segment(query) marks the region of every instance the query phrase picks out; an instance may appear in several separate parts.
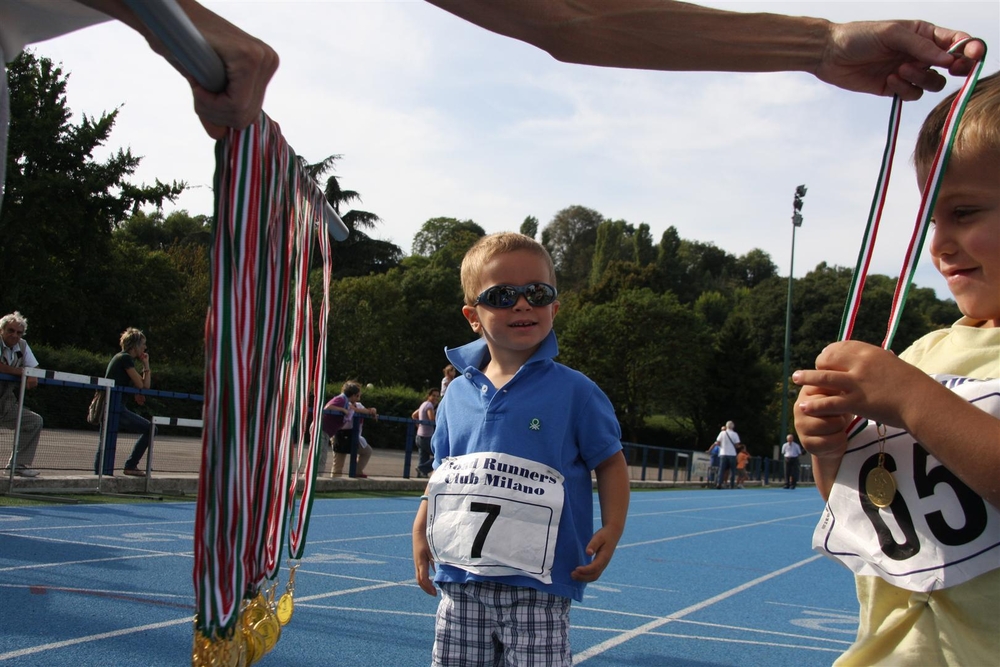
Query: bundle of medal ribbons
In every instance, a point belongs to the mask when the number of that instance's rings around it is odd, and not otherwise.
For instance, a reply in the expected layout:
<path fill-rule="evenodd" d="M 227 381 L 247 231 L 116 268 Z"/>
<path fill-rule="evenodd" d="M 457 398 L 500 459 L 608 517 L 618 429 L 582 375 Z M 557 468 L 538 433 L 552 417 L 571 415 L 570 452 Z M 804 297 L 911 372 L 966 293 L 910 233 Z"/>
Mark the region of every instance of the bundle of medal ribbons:
<path fill-rule="evenodd" d="M 232 131 L 217 145 L 216 211 L 212 253 L 211 302 L 206 324 L 206 374 L 202 461 L 194 539 L 195 630 L 191 664 L 195 667 L 242 666 L 255 664 L 274 648 L 292 616 L 296 566 L 304 551 L 321 433 L 319 419 L 310 420 L 308 415 L 321 413 L 325 381 L 327 328 L 332 265 L 323 194 L 299 168 L 277 125 L 263 114 L 257 123 L 240 132 Z M 308 280 L 315 253 L 322 259 L 324 295 L 314 322 Z M 286 530 L 290 565 L 285 593 L 275 600 Z"/>

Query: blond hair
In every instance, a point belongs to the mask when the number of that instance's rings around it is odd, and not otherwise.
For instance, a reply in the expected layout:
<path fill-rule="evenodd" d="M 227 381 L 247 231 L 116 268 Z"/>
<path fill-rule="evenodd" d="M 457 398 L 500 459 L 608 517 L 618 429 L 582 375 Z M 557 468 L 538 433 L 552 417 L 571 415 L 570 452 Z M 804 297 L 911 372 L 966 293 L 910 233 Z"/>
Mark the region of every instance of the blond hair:
<path fill-rule="evenodd" d="M 527 251 L 536 255 L 545 262 L 549 274 L 548 281 L 555 287 L 556 279 L 554 266 L 551 256 L 542 244 L 530 237 L 519 233 L 509 232 L 501 232 L 482 237 L 467 251 L 461 266 L 461 281 L 466 305 L 472 306 L 481 291 L 481 275 L 485 266 L 497 256 L 520 251 Z"/>
<path fill-rule="evenodd" d="M 145 341 L 146 338 L 144 334 L 140 329 L 132 327 L 128 327 L 122 334 L 120 338 L 120 344 L 121 350 L 126 352 Z"/>
<path fill-rule="evenodd" d="M 967 104 L 956 135 L 951 158 L 960 158 L 968 154 L 986 151 L 1000 154 L 1000 71 L 979 80 Z M 920 130 L 912 159 L 919 173 L 923 173 L 929 169 L 940 142 L 951 106 L 958 92 L 958 90 L 944 99 L 929 113 Z"/>

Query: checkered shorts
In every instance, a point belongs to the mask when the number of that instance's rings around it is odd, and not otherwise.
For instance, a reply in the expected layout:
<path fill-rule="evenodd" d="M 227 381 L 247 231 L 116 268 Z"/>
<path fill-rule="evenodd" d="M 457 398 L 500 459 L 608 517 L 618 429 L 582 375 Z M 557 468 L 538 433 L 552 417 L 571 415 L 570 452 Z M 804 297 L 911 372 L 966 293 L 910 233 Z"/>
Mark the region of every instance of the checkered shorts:
<path fill-rule="evenodd" d="M 472 582 L 464 584 L 441 583 L 442 597 L 437 611 L 432 663 L 434 667 L 559 667 L 572 665 L 569 637 L 569 613 L 572 600 L 525 587 L 517 587 L 495 582 Z"/>

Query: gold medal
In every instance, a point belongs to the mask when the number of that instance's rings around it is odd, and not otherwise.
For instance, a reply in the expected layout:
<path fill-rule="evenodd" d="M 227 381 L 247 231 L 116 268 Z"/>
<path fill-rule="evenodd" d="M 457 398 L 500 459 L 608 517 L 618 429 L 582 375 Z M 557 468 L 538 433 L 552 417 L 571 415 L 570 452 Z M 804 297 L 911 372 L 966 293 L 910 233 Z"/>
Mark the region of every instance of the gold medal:
<path fill-rule="evenodd" d="M 277 619 L 282 626 L 286 625 L 292 618 L 294 611 L 294 607 L 293 596 L 287 592 L 282 595 L 277 604 L 276 613 Z"/>
<path fill-rule="evenodd" d="M 246 659 L 244 664 L 249 666 L 257 662 L 263 655 L 263 643 L 259 635 L 249 627 L 244 626 L 241 631 L 246 652 Z"/>
<path fill-rule="evenodd" d="M 253 628 L 261 638 L 263 645 L 263 653 L 265 654 L 271 651 L 275 646 L 280 637 L 281 631 L 281 627 L 273 614 L 269 613 Z"/>
<path fill-rule="evenodd" d="M 880 508 L 888 507 L 891 503 L 896 493 L 896 485 L 890 472 L 880 465 L 870 471 L 866 477 L 865 487 L 865 491 L 870 501 L 876 506 Z"/>
<path fill-rule="evenodd" d="M 877 429 L 880 439 L 880 448 L 877 466 L 867 474 L 865 482 L 865 492 L 869 500 L 876 506 L 880 508 L 888 507 L 892 502 L 895 496 L 897 488 L 891 473 L 884 466 L 885 428 L 883 424 L 878 424 Z"/>
<path fill-rule="evenodd" d="M 290 567 L 289 578 L 285 592 L 280 598 L 276 606 L 275 612 L 278 622 L 283 626 L 287 624 L 292 618 L 294 611 L 294 594 L 295 576 L 297 564 Z"/>

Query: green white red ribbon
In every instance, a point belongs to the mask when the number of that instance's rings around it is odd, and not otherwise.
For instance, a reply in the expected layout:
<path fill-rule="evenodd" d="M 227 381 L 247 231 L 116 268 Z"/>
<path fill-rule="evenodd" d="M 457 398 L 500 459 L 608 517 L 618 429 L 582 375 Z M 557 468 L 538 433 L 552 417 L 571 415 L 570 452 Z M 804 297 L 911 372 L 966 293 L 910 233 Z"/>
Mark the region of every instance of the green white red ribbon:
<path fill-rule="evenodd" d="M 883 350 L 890 348 L 898 327 L 931 221 L 934 207 L 954 144 L 955 139 L 966 105 L 973 92 L 985 62 L 985 57 L 973 67 L 951 105 L 923 190 L 913 232 L 907 247 L 892 301 L 886 334 L 882 343 Z M 850 288 L 838 338 L 842 341 L 850 339 L 861 302 L 862 293 L 870 264 L 889 179 L 899 125 L 901 101 L 894 95 L 890 118 L 888 136 L 872 205 L 852 283 Z M 847 428 L 850 433 L 859 422 L 866 421 L 859 417 Z M 956 50 L 963 42 L 952 47 Z"/>
<path fill-rule="evenodd" d="M 237 620 L 241 600 L 257 593 L 265 579 L 276 577 L 289 505 L 297 476 L 290 450 L 294 446 L 307 462 L 304 472 L 307 480 L 301 502 L 308 517 L 319 431 L 306 429 L 308 388 L 313 387 L 313 408 L 317 415 L 325 384 L 325 349 L 330 269 L 329 237 L 323 217 L 326 204 L 320 189 L 305 174 L 273 121 L 262 114 L 260 121 L 241 132 L 232 131 L 217 144 L 216 205 L 210 306 L 206 324 L 206 363 L 203 456 L 195 530 L 193 575 L 199 633 L 211 639 L 229 636 Z M 315 247 L 319 247 L 325 280 L 320 334 L 314 339 L 308 275 Z M 297 552 L 304 550 L 304 528 L 298 531 Z"/>
<path fill-rule="evenodd" d="M 882 344 L 883 349 L 889 349 L 896 332 L 929 227 L 937 197 L 963 113 L 984 65 L 984 60 L 980 60 L 967 77 L 951 106 L 942 134 L 941 140 L 932 162 L 922 195 L 912 236 L 908 245 L 892 302 L 886 335 Z M 889 179 L 898 130 L 901 102 L 894 95 L 886 146 L 870 213 L 843 317 L 838 340 L 846 340 L 850 338 L 860 305 L 863 288 L 870 264 Z"/>

